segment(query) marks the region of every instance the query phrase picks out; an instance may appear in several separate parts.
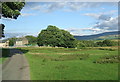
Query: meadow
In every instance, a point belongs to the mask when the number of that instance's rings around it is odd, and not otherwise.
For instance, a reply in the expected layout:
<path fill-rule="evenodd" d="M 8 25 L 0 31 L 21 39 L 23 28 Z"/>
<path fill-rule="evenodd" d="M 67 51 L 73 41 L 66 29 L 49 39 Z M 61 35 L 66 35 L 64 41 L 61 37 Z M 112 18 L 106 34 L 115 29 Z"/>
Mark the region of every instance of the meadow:
<path fill-rule="evenodd" d="M 24 53 L 27 58 L 30 65 L 30 72 L 31 80 L 118 80 L 118 63 L 114 62 L 110 63 L 109 62 L 105 63 L 95 63 L 93 62 L 105 56 L 119 55 L 118 54 L 118 50 L 102 49 L 94 49 L 96 48 L 86 49 L 62 48 L 49 48 L 31 47 L 26 47 L 24 48 L 19 48 Z"/>

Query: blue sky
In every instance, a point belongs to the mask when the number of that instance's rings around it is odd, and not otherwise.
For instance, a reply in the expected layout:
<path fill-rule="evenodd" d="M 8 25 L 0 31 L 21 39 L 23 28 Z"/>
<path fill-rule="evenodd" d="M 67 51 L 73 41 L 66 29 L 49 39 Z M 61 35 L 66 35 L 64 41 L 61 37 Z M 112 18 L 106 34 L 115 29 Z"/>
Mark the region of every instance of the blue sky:
<path fill-rule="evenodd" d="M 22 9 L 21 14 L 18 18 L 17 20 L 11 19 L 2 18 L 2 23 L 6 24 L 5 33 L 24 33 L 32 35 L 37 35 L 42 29 L 46 29 L 48 25 L 53 25 L 59 27 L 60 29 L 64 29 L 70 32 L 71 34 L 76 35 L 88 35 L 100 33 L 109 31 L 113 31 L 118 30 L 118 25 L 117 27 L 118 21 L 117 22 L 118 16 L 118 8 L 117 3 L 103 2 L 105 3 L 91 2 L 83 2 L 85 3 L 79 2 L 80 3 L 76 2 L 35 2 L 37 3 L 31 2 L 27 2 L 24 8 Z"/>

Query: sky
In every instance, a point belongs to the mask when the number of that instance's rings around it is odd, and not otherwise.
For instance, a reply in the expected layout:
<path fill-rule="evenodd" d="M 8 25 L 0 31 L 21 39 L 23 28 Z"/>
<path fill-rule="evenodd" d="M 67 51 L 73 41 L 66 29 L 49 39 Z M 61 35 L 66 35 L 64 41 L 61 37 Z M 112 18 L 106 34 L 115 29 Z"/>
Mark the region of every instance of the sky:
<path fill-rule="evenodd" d="M 73 35 L 79 35 L 79 36 L 96 34 L 105 32 L 114 31 L 118 30 L 118 3 L 112 2 L 26 2 L 26 3 L 25 7 L 21 10 L 21 14 L 18 18 L 17 20 L 6 18 L 2 17 L 2 23 L 4 23 L 6 27 L 5 28 L 5 34 L 16 34 L 14 33 L 23 34 L 32 35 L 37 36 L 40 32 L 42 29 L 46 29 L 48 25 L 51 25 L 56 26 L 61 29 L 67 30 L 68 31 Z M 17 34 L 16 36 L 18 36 Z"/>

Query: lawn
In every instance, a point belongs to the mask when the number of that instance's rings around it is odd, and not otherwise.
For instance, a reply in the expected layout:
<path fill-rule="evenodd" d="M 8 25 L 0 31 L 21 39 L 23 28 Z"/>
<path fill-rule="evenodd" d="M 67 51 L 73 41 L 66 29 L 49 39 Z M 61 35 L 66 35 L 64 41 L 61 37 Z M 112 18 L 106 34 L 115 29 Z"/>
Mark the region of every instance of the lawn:
<path fill-rule="evenodd" d="M 2 54 L 0 58 L 0 64 L 1 64 L 9 57 L 10 51 L 8 48 L 1 48 L 0 50 L 0 54 Z"/>
<path fill-rule="evenodd" d="M 25 54 L 29 62 L 30 66 L 30 70 L 31 80 L 118 80 L 118 63 L 105 63 L 101 64 L 97 63 L 93 63 L 95 60 L 100 59 L 100 58 L 105 56 L 106 55 L 118 55 L 118 51 L 116 50 L 108 50 L 92 49 L 78 49 L 60 48 L 44 48 L 30 47 L 26 48 L 28 47 L 24 48 L 21 48 L 21 49 Z"/>

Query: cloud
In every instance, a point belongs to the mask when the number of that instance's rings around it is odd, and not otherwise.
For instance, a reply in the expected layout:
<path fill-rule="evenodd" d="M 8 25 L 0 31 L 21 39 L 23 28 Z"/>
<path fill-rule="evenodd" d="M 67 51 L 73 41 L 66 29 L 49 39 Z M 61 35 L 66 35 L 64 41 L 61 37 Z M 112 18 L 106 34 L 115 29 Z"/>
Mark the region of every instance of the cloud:
<path fill-rule="evenodd" d="M 30 9 L 35 10 L 36 10 L 44 12 L 48 12 L 46 13 L 51 12 L 56 11 L 56 10 L 64 8 L 66 4 L 66 2 L 58 2 L 60 3 L 56 2 L 48 2 L 50 3 L 45 2 L 47 3 L 42 3 L 35 5 L 33 5 L 35 6 Z"/>
<path fill-rule="evenodd" d="M 69 5 L 68 5 L 70 9 L 74 11 L 75 10 L 79 10 L 92 8 L 96 8 L 100 6 L 102 4 L 98 3 L 92 3 L 84 2 L 80 3 L 76 2 L 77 3 L 69 3 Z"/>
<path fill-rule="evenodd" d="M 55 2 L 66 1 L 79 2 L 119 2 L 119 0 L 2 0 L 0 1 L 7 2 L 16 2 L 20 1 L 25 2 L 23 1 L 30 2 L 34 2 L 32 1 L 37 2 Z"/>
<path fill-rule="evenodd" d="M 66 2 L 62 2 L 60 3 L 56 3 L 48 4 L 50 5 L 45 4 L 46 8 L 45 12 L 52 12 L 57 10 L 60 9 L 64 8 L 66 4 Z"/>
<path fill-rule="evenodd" d="M 98 28 L 88 27 L 86 28 L 70 28 L 64 29 L 70 32 L 71 34 L 76 35 L 82 36 L 85 35 L 96 34 L 96 31 L 100 31 L 102 30 Z M 89 31 L 89 32 L 88 33 L 88 31 Z M 90 32 L 92 33 L 89 33 Z"/>
<path fill-rule="evenodd" d="M 65 1 L 61 2 L 52 2 L 40 3 L 35 5 L 30 9 L 34 10 L 38 10 L 44 12 L 52 12 L 57 10 L 60 9 L 64 11 L 78 11 L 84 9 L 94 8 L 101 7 L 99 6 L 103 3 L 93 2 L 95 3 L 83 2 L 68 2 Z"/>
<path fill-rule="evenodd" d="M 114 31 L 118 31 L 118 21 L 120 25 L 120 21 L 117 20 L 120 18 L 120 16 L 116 17 L 112 18 L 114 17 L 112 17 L 108 20 L 102 20 L 102 21 L 95 24 L 91 27 L 81 28 L 67 28 L 66 30 L 70 32 L 71 34 L 76 35 L 81 35 L 79 36 L 84 35 L 88 35 L 88 33 L 95 34 L 106 32 Z"/>
<path fill-rule="evenodd" d="M 14 21 L 16 19 L 9 18 L 1 17 L 2 20 L 9 21 Z"/>
<path fill-rule="evenodd" d="M 98 14 L 94 13 L 88 13 L 83 15 L 88 16 L 90 16 L 98 20 L 110 20 L 111 16 L 110 18 L 110 15 L 106 15 L 102 13 Z"/>
<path fill-rule="evenodd" d="M 114 3 L 106 2 L 108 3 L 102 2 L 78 2 L 80 1 L 76 2 L 64 1 L 60 2 L 47 2 L 33 3 L 29 3 L 25 4 L 27 5 L 27 7 L 31 8 L 33 10 L 38 10 L 42 12 L 47 12 L 47 13 L 56 11 L 60 10 L 67 11 L 76 11 L 89 9 L 94 8 L 99 8 L 103 5 L 112 6 L 116 6 L 117 8 L 116 4 L 118 3 Z M 32 8 L 31 7 L 32 4 Z"/>
<path fill-rule="evenodd" d="M 93 28 L 97 28 L 105 30 L 118 30 L 118 17 L 113 18 L 112 16 L 109 21 L 103 21 L 99 23 L 94 25 Z"/>
<path fill-rule="evenodd" d="M 119 11 L 117 10 L 110 10 L 112 11 L 101 13 L 89 13 L 83 14 L 83 15 L 92 17 L 98 20 L 105 20 L 109 21 L 110 20 L 112 15 L 117 14 L 115 13 Z"/>
<path fill-rule="evenodd" d="M 115 14 L 117 14 L 115 13 L 119 11 L 116 10 L 110 10 L 112 11 L 101 13 L 87 13 L 83 15 L 88 16 L 95 18 L 93 19 L 97 19 L 97 23 L 92 26 L 92 29 L 89 29 L 95 33 L 100 32 L 104 32 L 108 31 L 106 32 L 110 31 L 114 31 L 118 30 L 118 19 L 120 16 L 116 17 L 111 17 Z"/>
<path fill-rule="evenodd" d="M 100 15 L 95 13 L 87 13 L 83 15 L 88 16 L 90 16 L 95 18 L 99 18 Z"/>
<path fill-rule="evenodd" d="M 21 13 L 21 16 L 35 16 L 37 14 L 29 13 Z"/>

